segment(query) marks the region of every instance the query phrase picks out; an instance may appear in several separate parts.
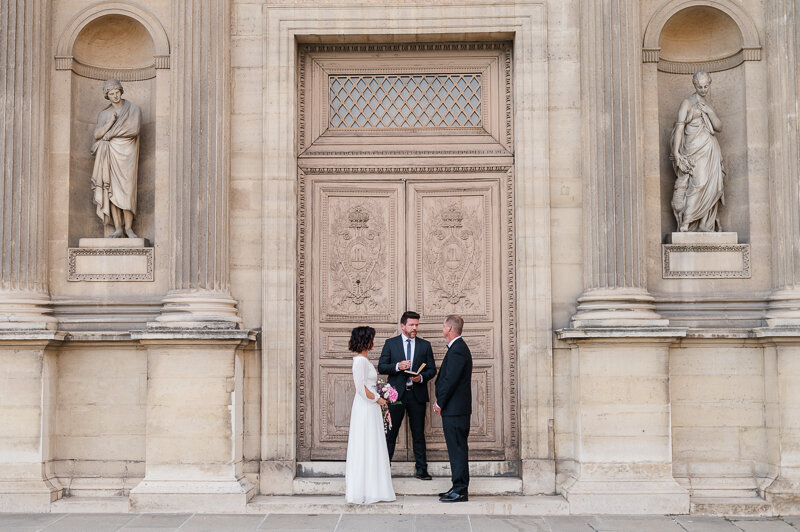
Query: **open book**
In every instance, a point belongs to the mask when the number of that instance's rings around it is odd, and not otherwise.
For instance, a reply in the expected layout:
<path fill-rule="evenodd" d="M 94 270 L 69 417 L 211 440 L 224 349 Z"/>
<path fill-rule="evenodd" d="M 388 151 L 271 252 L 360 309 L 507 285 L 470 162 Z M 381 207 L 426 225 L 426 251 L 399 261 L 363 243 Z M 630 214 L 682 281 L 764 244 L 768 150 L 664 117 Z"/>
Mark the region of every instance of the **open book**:
<path fill-rule="evenodd" d="M 409 369 L 403 371 L 406 373 L 413 375 L 419 375 L 419 373 L 423 370 L 426 365 L 426 363 L 422 363 L 416 372 Z"/>

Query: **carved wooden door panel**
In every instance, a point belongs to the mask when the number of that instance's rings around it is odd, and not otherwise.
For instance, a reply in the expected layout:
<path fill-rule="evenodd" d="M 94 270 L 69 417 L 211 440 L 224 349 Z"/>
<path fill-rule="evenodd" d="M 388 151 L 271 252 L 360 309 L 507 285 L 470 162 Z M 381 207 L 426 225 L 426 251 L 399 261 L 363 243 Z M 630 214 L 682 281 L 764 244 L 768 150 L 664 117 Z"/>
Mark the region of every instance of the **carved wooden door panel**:
<path fill-rule="evenodd" d="M 504 290 L 500 206 L 500 179 L 480 180 L 441 182 L 409 182 L 407 189 L 408 199 L 407 240 L 408 306 L 421 313 L 420 335 L 432 341 L 438 369 L 446 352 L 446 344 L 441 335 L 441 323 L 448 314 L 460 314 L 465 320 L 464 338 L 470 347 L 473 357 L 472 396 L 473 409 L 469 442 L 471 459 L 508 459 L 513 452 L 507 452 L 505 437 L 505 419 L 510 417 L 508 383 L 504 382 L 505 364 L 502 342 Z M 430 459 L 446 460 L 447 456 L 440 415 L 429 415 L 426 419 L 427 442 Z M 435 383 L 429 383 L 431 393 Z"/>
<path fill-rule="evenodd" d="M 516 392 L 514 254 L 512 55 L 511 42 L 303 44 L 298 47 L 297 100 L 298 227 L 297 442 L 298 460 L 345 460 L 353 389 L 351 374 L 352 355 L 347 349 L 350 331 L 356 325 L 369 324 L 377 329 L 376 347 L 371 358 L 376 365 L 384 340 L 398 333 L 397 322 L 405 309 L 421 313 L 420 335 L 432 342 L 439 365 L 446 351 L 440 325 L 447 314 L 458 313 L 466 320 L 464 336 L 473 354 L 473 411 L 470 444 L 470 460 L 515 460 L 519 458 Z M 427 422 L 428 460 L 447 460 L 440 418 L 429 411 Z M 407 423 L 395 453 L 395 460 L 411 459 Z"/>
<path fill-rule="evenodd" d="M 312 181 L 309 208 L 313 215 L 310 245 L 311 289 L 308 300 L 311 305 L 308 333 L 311 353 L 310 367 L 302 382 L 308 387 L 305 399 L 311 413 L 306 425 L 310 454 L 303 458 L 340 460 L 345 458 L 351 408 L 354 392 L 351 370 L 353 353 L 348 350 L 350 331 L 357 325 L 369 325 L 377 328 L 376 347 L 371 356 L 375 366 L 385 339 L 396 334 L 397 327 L 395 323 L 405 304 L 405 244 L 403 234 L 405 219 L 403 182 L 365 183 Z"/>
<path fill-rule="evenodd" d="M 508 337 L 504 332 L 510 317 L 508 273 L 512 261 L 506 237 L 510 222 L 506 197 L 508 177 L 503 174 L 477 179 L 391 179 L 355 182 L 321 177 L 307 181 L 309 222 L 307 257 L 311 283 L 306 296 L 307 363 L 300 379 L 301 393 L 300 459 L 344 460 L 354 388 L 351 375 L 352 354 L 347 348 L 351 328 L 365 323 L 377 328 L 376 347 L 370 358 L 375 365 L 385 339 L 397 334 L 397 322 L 404 309 L 414 309 L 421 313 L 420 335 L 432 342 L 438 368 L 447 349 L 441 334 L 441 322 L 450 313 L 462 314 L 466 322 L 464 336 L 473 353 L 473 411 L 470 441 L 471 459 L 513 459 L 516 453 L 510 424 L 514 416 Z M 429 412 L 426 423 L 429 460 L 447 460 L 440 418 Z M 395 460 L 412 460 L 407 422 L 395 452 Z M 433 397 L 434 381 L 428 383 Z"/>

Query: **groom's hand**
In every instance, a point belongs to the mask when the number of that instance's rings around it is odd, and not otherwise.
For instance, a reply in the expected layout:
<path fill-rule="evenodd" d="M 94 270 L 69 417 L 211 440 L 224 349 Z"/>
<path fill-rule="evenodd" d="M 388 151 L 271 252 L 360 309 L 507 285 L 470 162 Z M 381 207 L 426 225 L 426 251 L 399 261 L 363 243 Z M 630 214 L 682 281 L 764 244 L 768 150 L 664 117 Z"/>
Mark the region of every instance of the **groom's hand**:
<path fill-rule="evenodd" d="M 441 415 L 441 409 L 438 404 L 439 403 L 434 403 L 433 408 L 434 412 L 437 414 Z"/>

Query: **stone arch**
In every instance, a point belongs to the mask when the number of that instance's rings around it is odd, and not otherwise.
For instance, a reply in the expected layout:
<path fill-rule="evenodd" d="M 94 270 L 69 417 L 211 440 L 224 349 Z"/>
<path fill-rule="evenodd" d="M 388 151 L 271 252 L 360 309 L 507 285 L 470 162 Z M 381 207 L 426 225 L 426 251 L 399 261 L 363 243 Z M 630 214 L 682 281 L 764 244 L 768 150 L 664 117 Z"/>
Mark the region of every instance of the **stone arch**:
<path fill-rule="evenodd" d="M 659 41 L 663 28 L 674 15 L 683 10 L 693 7 L 708 7 L 718 10 L 728 16 L 738 27 L 742 37 L 742 48 L 741 52 L 743 61 L 760 61 L 761 49 L 761 42 L 756 26 L 748 14 L 735 2 L 731 0 L 668 0 L 655 10 L 648 23 L 644 33 L 643 44 L 643 62 L 648 63 L 652 62 L 657 63 L 660 58 L 660 48 Z"/>
<path fill-rule="evenodd" d="M 149 11 L 131 2 L 123 0 L 101 2 L 88 7 L 76 14 L 62 33 L 57 43 L 55 57 L 57 70 L 74 70 L 77 74 L 96 79 L 105 79 L 109 77 L 116 77 L 122 81 L 153 78 L 155 69 L 169 69 L 170 51 L 168 36 L 157 17 Z M 130 72 L 93 68 L 87 65 L 80 65 L 74 56 L 74 47 L 82 31 L 93 22 L 108 15 L 117 15 L 129 18 L 139 23 L 147 31 L 153 44 L 153 64 Z"/>

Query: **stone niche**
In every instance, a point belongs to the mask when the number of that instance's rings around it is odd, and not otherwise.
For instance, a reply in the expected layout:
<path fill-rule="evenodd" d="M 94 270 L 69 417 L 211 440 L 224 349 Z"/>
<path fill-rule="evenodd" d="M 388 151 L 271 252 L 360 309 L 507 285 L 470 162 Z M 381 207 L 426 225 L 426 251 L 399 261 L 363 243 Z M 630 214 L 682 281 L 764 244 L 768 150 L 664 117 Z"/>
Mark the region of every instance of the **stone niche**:
<path fill-rule="evenodd" d="M 661 47 L 658 72 L 658 96 L 661 174 L 661 217 L 662 241 L 667 242 L 672 231 L 678 231 L 670 203 L 672 197 L 675 175 L 669 158 L 670 136 L 681 101 L 693 92 L 692 75 L 697 70 L 708 70 L 712 77 L 709 98 L 723 122 L 723 129 L 717 136 L 722 152 L 727 173 L 725 183 L 725 205 L 720 207 L 719 213 L 723 231 L 738 233 L 739 242 L 749 242 L 747 135 L 744 65 L 741 59 L 742 36 L 736 23 L 724 12 L 705 6 L 686 8 L 672 16 L 664 26 L 659 41 Z"/>
<path fill-rule="evenodd" d="M 71 67 L 71 101 L 69 183 L 69 215 L 68 242 L 70 247 L 77 247 L 81 238 L 101 238 L 105 236 L 103 224 L 95 214 L 95 207 L 92 201 L 91 178 L 94 162 L 91 152 L 93 133 L 98 113 L 109 104 L 103 97 L 102 87 L 104 80 L 112 77 L 120 80 L 124 88 L 123 98 L 141 106 L 142 114 L 138 174 L 138 189 L 137 208 L 133 228 L 139 236 L 152 241 L 154 233 L 154 209 L 156 132 L 155 105 L 156 92 L 155 47 L 149 31 L 136 19 L 120 14 L 109 14 L 93 19 L 79 32 L 72 48 Z"/>
<path fill-rule="evenodd" d="M 748 89 L 746 62 L 760 59 L 758 40 L 748 33 L 749 27 L 741 13 L 731 8 L 721 9 L 731 3 L 724 2 L 695 2 L 689 7 L 669 11 L 670 3 L 666 4 L 661 21 L 655 15 L 645 35 L 644 61 L 658 63 L 656 72 L 659 152 L 660 239 L 662 244 L 662 274 L 664 279 L 687 278 L 749 278 L 751 226 L 750 209 L 751 171 L 748 164 Z M 726 173 L 724 187 L 724 204 L 719 207 L 719 219 L 723 233 L 703 233 L 679 234 L 671 203 L 676 178 L 670 159 L 670 137 L 681 101 L 694 92 L 692 74 L 701 70 L 709 72 L 712 79 L 708 98 L 722 121 L 722 131 L 716 134 L 721 149 Z M 660 26 L 656 41 L 653 26 Z"/>

